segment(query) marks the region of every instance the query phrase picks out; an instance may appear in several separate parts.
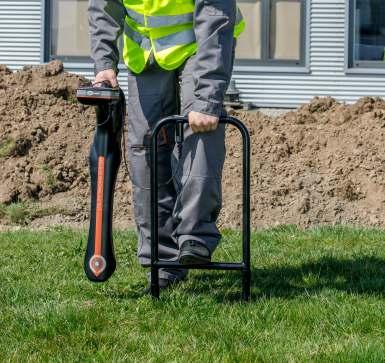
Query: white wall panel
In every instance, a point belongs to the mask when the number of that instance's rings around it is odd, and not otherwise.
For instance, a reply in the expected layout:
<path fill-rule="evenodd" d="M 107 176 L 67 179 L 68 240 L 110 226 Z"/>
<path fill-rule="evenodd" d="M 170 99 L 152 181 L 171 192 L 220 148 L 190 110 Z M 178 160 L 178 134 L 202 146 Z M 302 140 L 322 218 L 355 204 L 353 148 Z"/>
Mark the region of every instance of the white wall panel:
<path fill-rule="evenodd" d="M 15 0 L 10 1 L 0 0 L 0 63 L 5 64 L 12 69 L 17 69 L 28 64 L 39 64 L 41 60 L 41 24 L 42 0 L 31 0 L 27 1 Z"/>

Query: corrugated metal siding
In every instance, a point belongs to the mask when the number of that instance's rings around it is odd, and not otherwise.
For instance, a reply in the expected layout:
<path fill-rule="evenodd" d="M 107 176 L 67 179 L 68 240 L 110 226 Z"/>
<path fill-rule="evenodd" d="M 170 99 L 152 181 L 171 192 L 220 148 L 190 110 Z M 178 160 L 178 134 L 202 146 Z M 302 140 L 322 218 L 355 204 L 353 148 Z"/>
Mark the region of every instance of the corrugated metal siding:
<path fill-rule="evenodd" d="M 363 96 L 380 96 L 385 97 L 385 89 L 384 85 L 385 75 L 361 75 L 345 74 L 345 13 L 347 0 L 311 0 L 310 17 L 310 72 L 306 74 L 274 73 L 258 72 L 257 68 L 252 72 L 241 72 L 237 69 L 234 75 L 238 87 L 242 93 L 242 99 L 264 107 L 294 107 L 307 102 L 316 95 L 323 96 L 332 96 L 342 101 L 353 102 Z"/>
<path fill-rule="evenodd" d="M 242 95 L 242 99 L 262 107 L 294 107 L 307 102 L 316 95 L 325 96 L 330 95 L 342 101 L 352 102 L 363 96 L 385 96 L 385 75 L 361 75 L 345 74 L 345 13 L 347 0 L 308 0 L 310 4 L 310 10 L 309 73 L 293 73 L 261 72 L 256 68 L 245 72 L 236 68 L 234 75 Z M 0 63 L 4 63 L 14 69 L 19 68 L 26 64 L 40 64 L 41 40 L 41 22 L 42 0 L 0 0 Z M 91 65 L 82 67 L 67 65 L 67 70 L 92 78 L 93 74 Z M 122 71 L 119 77 L 122 87 L 127 88 L 126 72 Z"/>
<path fill-rule="evenodd" d="M 41 37 L 41 18 L 42 0 L 0 0 L 0 63 L 5 64 L 12 69 L 17 69 L 27 64 L 40 64 Z"/>

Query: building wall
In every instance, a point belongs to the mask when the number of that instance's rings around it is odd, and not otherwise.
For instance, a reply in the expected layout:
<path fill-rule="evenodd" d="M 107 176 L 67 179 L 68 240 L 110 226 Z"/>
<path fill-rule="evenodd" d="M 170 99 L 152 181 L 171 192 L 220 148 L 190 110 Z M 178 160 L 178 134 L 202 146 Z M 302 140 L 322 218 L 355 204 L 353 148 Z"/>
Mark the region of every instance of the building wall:
<path fill-rule="evenodd" d="M 27 64 L 39 64 L 41 59 L 40 57 L 41 47 L 41 20 L 42 12 L 41 0 L 0 0 L 0 63 L 5 64 L 13 69 L 17 69 Z"/>
<path fill-rule="evenodd" d="M 352 102 L 363 96 L 380 96 L 385 97 L 385 74 L 368 74 L 346 73 L 345 58 L 345 31 L 347 0 L 310 0 L 309 15 L 310 26 L 308 44 L 308 69 L 295 73 L 288 68 L 285 73 L 278 69 L 266 71 L 256 67 L 235 67 L 234 77 L 241 92 L 242 100 L 250 102 L 262 107 L 294 107 L 307 102 L 316 95 L 323 96 L 332 96 L 342 101 Z M 38 64 L 42 62 L 42 26 L 43 22 L 42 5 L 42 0 L 0 0 L 0 62 L 15 70 L 26 64 Z M 91 65 L 77 64 L 66 64 L 66 69 L 91 78 L 93 74 Z M 127 86 L 126 72 L 122 71 L 119 78 L 123 88 Z"/>
<path fill-rule="evenodd" d="M 292 107 L 307 102 L 316 95 L 323 96 L 332 96 L 341 101 L 352 102 L 363 96 L 385 96 L 385 74 L 360 74 L 346 73 L 345 58 L 345 35 L 346 13 L 348 0 L 311 0 L 309 18 L 310 16 L 309 53 L 309 69 L 302 73 L 294 73 L 260 72 L 256 69 L 252 70 L 242 71 L 242 68 L 236 67 L 234 77 L 237 82 L 237 86 L 241 91 L 243 100 L 254 103 L 259 106 L 271 107 Z"/>

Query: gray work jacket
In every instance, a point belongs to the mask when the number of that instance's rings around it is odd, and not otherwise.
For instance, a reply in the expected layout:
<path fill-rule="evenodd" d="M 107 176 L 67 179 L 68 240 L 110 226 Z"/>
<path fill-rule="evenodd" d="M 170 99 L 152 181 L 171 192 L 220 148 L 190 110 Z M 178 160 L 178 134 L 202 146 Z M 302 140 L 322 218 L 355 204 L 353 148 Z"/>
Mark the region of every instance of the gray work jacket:
<path fill-rule="evenodd" d="M 194 59 L 195 69 L 193 73 L 195 88 L 195 99 L 192 110 L 206 114 L 220 116 L 222 109 L 223 100 L 231 76 L 233 63 L 234 36 L 233 36 L 236 17 L 236 0 L 195 0 L 194 28 L 198 49 Z M 123 30 L 125 16 L 126 12 L 121 0 L 89 0 L 89 19 L 91 43 L 91 56 L 95 63 L 95 74 L 106 69 L 113 69 L 117 72 L 117 65 L 119 61 L 119 53 L 117 45 L 117 41 Z"/>

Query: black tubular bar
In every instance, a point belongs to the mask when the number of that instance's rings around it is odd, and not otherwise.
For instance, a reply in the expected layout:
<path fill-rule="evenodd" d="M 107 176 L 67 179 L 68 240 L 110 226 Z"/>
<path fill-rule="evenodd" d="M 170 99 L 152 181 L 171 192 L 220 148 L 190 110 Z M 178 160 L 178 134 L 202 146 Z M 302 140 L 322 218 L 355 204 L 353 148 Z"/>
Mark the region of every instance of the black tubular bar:
<path fill-rule="evenodd" d="M 159 268 L 166 267 L 196 269 L 225 270 L 238 270 L 242 271 L 242 297 L 244 301 L 248 301 L 250 297 L 251 274 L 250 257 L 250 138 L 249 133 L 245 125 L 237 119 L 229 116 L 221 118 L 219 122 L 222 124 L 230 124 L 236 127 L 240 132 L 242 137 L 243 151 L 243 195 L 242 244 L 242 251 L 243 259 L 242 263 L 233 263 L 215 262 L 207 264 L 197 265 L 184 265 L 174 262 L 159 260 L 158 245 L 159 240 L 158 231 L 158 167 L 157 146 L 158 134 L 163 127 L 169 124 L 176 124 L 176 141 L 183 142 L 183 125 L 188 123 L 188 118 L 180 116 L 171 116 L 163 119 L 157 123 L 152 131 L 151 138 L 151 152 L 150 156 L 151 160 L 151 295 L 157 299 L 159 296 Z"/>
<path fill-rule="evenodd" d="M 183 268 L 190 269 L 198 269 L 219 270 L 239 270 L 243 271 L 245 264 L 243 263 L 238 263 L 211 262 L 213 263 L 194 265 L 189 265 L 185 264 L 184 263 Z M 180 264 L 176 262 L 171 262 L 160 261 L 153 263 L 159 268 L 180 268 Z"/>

